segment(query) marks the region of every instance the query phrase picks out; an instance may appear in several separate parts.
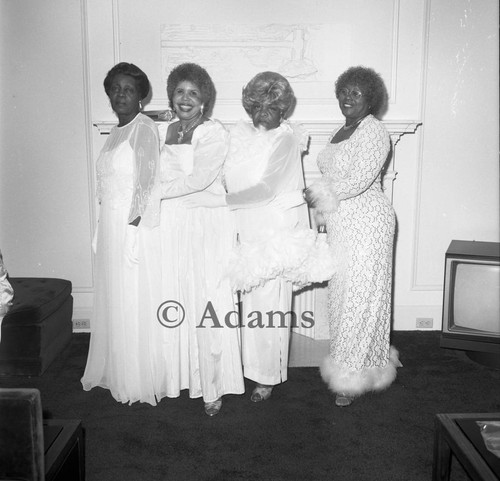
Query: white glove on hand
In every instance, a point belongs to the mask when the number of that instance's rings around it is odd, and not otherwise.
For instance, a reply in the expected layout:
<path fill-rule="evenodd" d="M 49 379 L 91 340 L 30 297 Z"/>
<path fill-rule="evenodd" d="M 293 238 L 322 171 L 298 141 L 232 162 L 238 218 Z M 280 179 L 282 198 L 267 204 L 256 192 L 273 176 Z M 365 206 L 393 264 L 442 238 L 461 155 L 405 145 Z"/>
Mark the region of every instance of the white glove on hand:
<path fill-rule="evenodd" d="M 225 194 L 218 194 L 206 191 L 201 191 L 182 197 L 182 203 L 183 207 L 190 208 L 202 207 L 213 208 L 226 206 L 226 198 Z"/>
<path fill-rule="evenodd" d="M 296 207 L 305 203 L 305 200 L 303 196 L 303 189 L 299 189 L 280 193 L 268 204 L 281 210 L 287 210 Z"/>
<path fill-rule="evenodd" d="M 97 251 L 97 244 L 99 225 L 99 221 L 96 226 L 96 227 L 92 241 L 91 247 L 92 245 L 92 250 L 94 254 L 95 255 Z"/>
<path fill-rule="evenodd" d="M 137 240 L 138 232 L 138 227 L 128 224 L 126 230 L 124 246 L 124 259 L 126 264 L 130 267 L 138 263 L 138 238 Z"/>

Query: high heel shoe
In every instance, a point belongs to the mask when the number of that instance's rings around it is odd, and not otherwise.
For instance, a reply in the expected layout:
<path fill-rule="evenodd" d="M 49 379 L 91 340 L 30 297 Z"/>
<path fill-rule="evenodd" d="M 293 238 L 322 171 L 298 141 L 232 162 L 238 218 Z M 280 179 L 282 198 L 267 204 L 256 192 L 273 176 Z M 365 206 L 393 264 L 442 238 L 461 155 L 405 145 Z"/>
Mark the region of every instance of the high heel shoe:
<path fill-rule="evenodd" d="M 272 390 L 274 386 L 270 385 L 267 385 L 257 384 L 251 395 L 250 400 L 253 402 L 260 402 L 266 400 L 271 396 Z"/>
<path fill-rule="evenodd" d="M 205 405 L 205 413 L 209 416 L 214 416 L 219 413 L 220 410 L 222 405 L 222 399 L 217 399 L 216 401 L 212 402 L 206 402 Z"/>
<path fill-rule="evenodd" d="M 338 393 L 336 396 L 335 402 L 336 406 L 342 407 L 346 407 L 350 405 L 353 401 L 354 399 L 355 398 L 344 393 Z"/>

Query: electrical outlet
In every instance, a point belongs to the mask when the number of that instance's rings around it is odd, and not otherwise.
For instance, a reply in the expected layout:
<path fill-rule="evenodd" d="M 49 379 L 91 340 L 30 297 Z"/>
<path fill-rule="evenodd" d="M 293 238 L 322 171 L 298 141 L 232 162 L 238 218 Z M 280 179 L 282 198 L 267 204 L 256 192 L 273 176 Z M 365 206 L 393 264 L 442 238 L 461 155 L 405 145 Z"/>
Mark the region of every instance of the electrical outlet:
<path fill-rule="evenodd" d="M 90 329 L 90 319 L 74 319 L 73 322 L 73 328 L 77 330 Z"/>
<path fill-rule="evenodd" d="M 416 321 L 416 328 L 432 328 L 433 326 L 433 318 L 417 318 Z"/>

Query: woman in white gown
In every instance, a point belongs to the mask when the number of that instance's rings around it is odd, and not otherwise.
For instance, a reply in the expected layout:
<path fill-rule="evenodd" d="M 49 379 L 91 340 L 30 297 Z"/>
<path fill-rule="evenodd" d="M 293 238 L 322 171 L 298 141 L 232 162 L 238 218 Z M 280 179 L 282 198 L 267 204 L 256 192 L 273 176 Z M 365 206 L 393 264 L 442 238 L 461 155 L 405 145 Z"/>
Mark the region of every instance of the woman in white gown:
<path fill-rule="evenodd" d="M 295 229 L 303 229 L 308 227 L 307 209 L 304 205 L 284 209 L 271 202 L 282 193 L 303 189 L 304 185 L 301 157 L 301 148 L 305 148 L 307 141 L 305 132 L 294 131 L 288 122 L 282 122 L 291 114 L 295 101 L 293 91 L 287 80 L 279 74 L 272 72 L 264 72 L 255 76 L 243 90 L 243 105 L 253 122 L 241 122 L 231 132 L 230 148 L 224 168 L 224 177 L 228 194 L 215 196 L 206 194 L 197 196 L 197 201 L 202 205 L 220 206 L 225 205 L 234 211 L 239 242 L 243 245 L 265 247 L 275 238 Z M 241 315 L 244 376 L 257 382 L 250 399 L 256 402 L 268 399 L 274 386 L 287 380 L 288 351 L 292 302 L 292 283 L 280 275 L 243 294 Z"/>
<path fill-rule="evenodd" d="M 190 398 L 203 397 L 206 413 L 211 416 L 219 412 L 224 394 L 242 394 L 244 390 L 236 300 L 228 280 L 223 277 L 234 240 L 234 223 L 228 209 L 186 208 L 184 201 L 193 193 L 203 191 L 224 194 L 224 189 L 221 182 L 221 170 L 228 148 L 228 134 L 222 124 L 209 118 L 215 101 L 215 89 L 211 78 L 203 68 L 195 64 L 188 63 L 177 66 L 168 76 L 167 91 L 171 108 L 175 111 L 179 120 L 169 126 L 161 154 L 161 209 L 162 303 L 158 314 L 164 326 L 161 336 L 165 360 L 161 377 L 165 394 L 169 397 L 178 397 L 181 390 L 188 389 Z"/>
<path fill-rule="evenodd" d="M 104 81 L 104 87 L 112 108 L 118 118 L 118 125 L 113 128 L 97 160 L 97 195 L 100 205 L 98 226 L 93 243 L 95 255 L 95 292 L 90 345 L 85 372 L 81 380 L 84 390 L 99 386 L 110 390 L 113 397 L 122 403 L 145 402 L 155 405 L 160 394 L 155 378 L 155 350 L 153 344 L 162 328 L 155 315 L 159 299 L 156 283 L 159 275 L 156 271 L 158 262 L 152 255 L 159 248 L 154 246 L 159 240 L 159 229 L 152 229 L 142 221 L 154 186 L 159 165 L 159 140 L 157 127 L 151 119 L 140 113 L 141 102 L 149 93 L 149 82 L 145 73 L 133 64 L 120 63 L 110 70 Z"/>

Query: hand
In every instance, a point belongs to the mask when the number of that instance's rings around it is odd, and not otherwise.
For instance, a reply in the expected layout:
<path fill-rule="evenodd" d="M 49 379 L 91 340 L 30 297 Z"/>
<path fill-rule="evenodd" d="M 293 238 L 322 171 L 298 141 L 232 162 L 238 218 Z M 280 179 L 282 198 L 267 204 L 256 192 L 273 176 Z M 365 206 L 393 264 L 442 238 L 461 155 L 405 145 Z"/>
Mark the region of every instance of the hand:
<path fill-rule="evenodd" d="M 158 116 L 159 119 L 165 121 L 169 121 L 173 120 L 176 116 L 175 112 L 172 110 L 166 110 L 159 113 Z"/>
<path fill-rule="evenodd" d="M 128 224 L 126 230 L 124 246 L 124 261 L 129 267 L 133 267 L 133 265 L 138 263 L 138 242 L 137 238 L 138 234 L 138 227 Z"/>
<path fill-rule="evenodd" d="M 338 210 L 339 202 L 337 195 L 336 195 L 334 182 L 330 179 L 322 178 L 311 185 L 305 192 L 305 197 L 307 202 L 310 207 L 313 207 L 322 213 L 335 212 Z"/>
<path fill-rule="evenodd" d="M 92 245 L 92 250 L 94 254 L 95 255 L 97 251 L 97 244 L 99 225 L 99 221 L 96 226 L 96 227 L 92 241 L 91 247 Z"/>
<path fill-rule="evenodd" d="M 203 207 L 214 208 L 228 205 L 226 203 L 225 194 L 217 194 L 210 192 L 205 191 L 201 191 L 183 197 L 182 200 L 183 206 L 188 208 Z"/>
<path fill-rule="evenodd" d="M 305 203 L 302 189 L 298 189 L 296 190 L 280 193 L 268 204 L 273 207 L 277 208 L 281 210 L 287 210 L 296 207 Z"/>
<path fill-rule="evenodd" d="M 326 229 L 326 221 L 322 212 L 318 211 L 317 209 L 313 209 L 313 214 L 314 222 L 317 227 L 317 230 L 319 234 L 326 234 L 327 230 Z"/>

